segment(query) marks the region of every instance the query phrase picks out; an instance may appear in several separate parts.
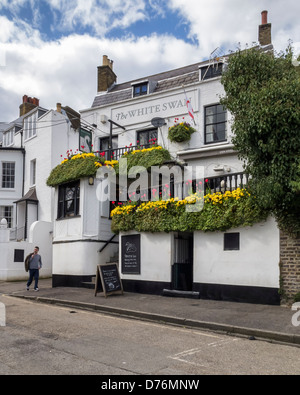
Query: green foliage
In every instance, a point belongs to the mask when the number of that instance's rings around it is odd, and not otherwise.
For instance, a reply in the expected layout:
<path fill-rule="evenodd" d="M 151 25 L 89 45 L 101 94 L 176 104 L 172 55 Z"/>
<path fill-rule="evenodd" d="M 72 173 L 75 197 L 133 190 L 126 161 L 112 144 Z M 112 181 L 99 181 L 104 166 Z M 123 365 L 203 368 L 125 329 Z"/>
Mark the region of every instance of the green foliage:
<path fill-rule="evenodd" d="M 114 168 L 118 175 L 120 171 L 119 162 L 113 160 L 111 161 L 106 161 L 102 158 L 98 158 L 92 153 L 87 154 L 83 153 L 72 156 L 66 159 L 52 170 L 50 175 L 47 181 L 47 185 L 53 187 L 65 183 L 77 180 L 84 177 L 95 176 L 98 168 L 105 165 Z M 170 152 L 160 147 L 155 146 L 151 148 L 132 151 L 127 152 L 122 158 L 127 158 L 127 172 L 134 166 L 139 166 L 148 169 L 152 166 L 159 166 L 171 159 Z"/>
<path fill-rule="evenodd" d="M 136 166 L 144 168 L 149 169 L 153 166 L 158 166 L 162 165 L 166 161 L 171 160 L 171 157 L 169 151 L 160 147 L 152 147 L 154 148 L 137 150 L 130 152 L 126 153 L 122 158 L 127 158 L 127 171 L 129 171 L 132 167 Z M 118 175 L 122 170 L 120 168 L 120 163 L 115 166 L 115 170 Z"/>
<path fill-rule="evenodd" d="M 84 157 L 86 158 L 81 158 L 73 160 L 69 160 L 57 166 L 51 171 L 50 175 L 47 180 L 47 185 L 53 187 L 65 183 L 74 181 L 84 177 L 95 176 L 97 169 L 95 165 L 95 157 Z"/>
<path fill-rule="evenodd" d="M 245 164 L 246 172 L 252 176 L 252 187 L 262 207 L 273 212 L 281 228 L 292 235 L 300 234 L 300 170 L 300 84 L 299 67 L 295 67 L 292 62 L 293 55 L 289 47 L 285 55 L 277 56 L 254 49 L 236 53 L 230 59 L 228 69 L 221 79 L 227 95 L 220 102 L 233 114 L 234 118 L 232 127 L 234 134 L 233 142 Z"/>
<path fill-rule="evenodd" d="M 298 293 L 294 296 L 294 302 L 300 302 L 300 292 Z"/>
<path fill-rule="evenodd" d="M 112 216 L 112 231 L 116 233 L 123 231 L 135 230 L 141 232 L 170 232 L 175 231 L 190 232 L 198 230 L 208 232 L 221 231 L 225 231 L 232 228 L 247 226 L 251 226 L 255 223 L 265 221 L 269 215 L 268 211 L 261 208 L 258 204 L 257 200 L 243 190 L 238 198 L 231 196 L 229 198 L 220 200 L 220 196 L 216 201 L 216 194 L 206 196 L 204 205 L 202 211 L 192 212 L 186 211 L 187 203 L 184 201 L 177 201 L 173 199 L 166 202 L 161 201 L 157 202 L 148 202 L 147 209 L 139 210 L 139 205 L 135 204 L 135 209 L 126 210 L 126 206 L 122 209 L 117 209 Z"/>
<path fill-rule="evenodd" d="M 177 143 L 188 141 L 191 139 L 191 135 L 197 131 L 188 124 L 189 123 L 183 122 L 181 123 L 173 126 L 169 128 L 168 137 L 168 139 L 172 142 L 179 142 Z"/>

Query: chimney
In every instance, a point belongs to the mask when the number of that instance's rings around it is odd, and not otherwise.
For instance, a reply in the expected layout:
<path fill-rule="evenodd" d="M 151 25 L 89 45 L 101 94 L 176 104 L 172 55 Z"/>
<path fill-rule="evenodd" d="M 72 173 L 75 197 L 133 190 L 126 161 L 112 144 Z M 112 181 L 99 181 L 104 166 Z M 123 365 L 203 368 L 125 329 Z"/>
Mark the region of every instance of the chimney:
<path fill-rule="evenodd" d="M 262 22 L 260 26 L 259 27 L 259 44 L 262 46 L 264 46 L 272 44 L 271 35 L 271 23 L 268 23 L 268 12 L 267 10 L 263 10 L 261 14 L 262 18 Z"/>
<path fill-rule="evenodd" d="M 25 95 L 23 97 L 22 103 L 19 107 L 20 111 L 20 116 L 22 116 L 26 114 L 36 107 L 40 106 L 39 105 L 39 99 L 35 98 L 27 97 L 29 96 Z"/>
<path fill-rule="evenodd" d="M 108 90 L 117 80 L 117 77 L 113 71 L 113 61 L 109 59 L 108 59 L 107 55 L 103 55 L 103 65 L 98 67 L 98 92 L 104 92 Z"/>
<path fill-rule="evenodd" d="M 60 113 L 61 113 L 61 103 L 57 103 L 56 106 L 57 107 L 56 111 Z"/>

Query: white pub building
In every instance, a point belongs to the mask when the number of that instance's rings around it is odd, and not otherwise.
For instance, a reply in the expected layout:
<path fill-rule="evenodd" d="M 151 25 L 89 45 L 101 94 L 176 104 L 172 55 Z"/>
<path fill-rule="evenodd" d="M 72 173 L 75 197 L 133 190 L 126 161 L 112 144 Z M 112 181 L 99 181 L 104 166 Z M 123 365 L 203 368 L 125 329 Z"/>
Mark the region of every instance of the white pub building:
<path fill-rule="evenodd" d="M 100 190 L 104 193 L 106 180 L 86 176 L 55 186 L 55 192 L 53 242 L 53 286 L 83 286 L 95 277 L 97 265 L 112 262 L 118 262 L 121 278 L 125 291 L 211 298 L 273 304 L 279 303 L 279 289 L 280 233 L 274 220 L 270 218 L 252 226 L 238 228 L 223 232 L 139 232 L 133 229 L 116 235 L 111 230 L 110 201 L 101 201 L 96 197 Z M 231 141 L 231 116 L 220 104 L 220 98 L 224 93 L 220 78 L 226 66 L 226 57 L 213 57 L 209 60 L 177 69 L 118 84 L 113 68 L 113 62 L 103 55 L 103 64 L 98 67 L 98 80 L 97 93 L 91 108 L 80 111 L 82 120 L 92 126 L 94 151 L 100 151 L 108 159 L 118 160 L 130 148 L 148 147 L 154 142 L 170 152 L 173 162 L 183 166 L 200 167 L 204 169 L 203 176 L 212 191 L 235 189 L 248 181 Z M 168 130 L 175 122 L 190 122 L 196 131 L 188 142 L 171 142 L 168 138 Z M 271 25 L 264 21 L 260 27 L 260 46 L 271 49 Z M 187 100 L 193 108 L 194 123 L 188 113 Z M 134 257 L 134 265 L 126 265 L 127 256 Z"/>

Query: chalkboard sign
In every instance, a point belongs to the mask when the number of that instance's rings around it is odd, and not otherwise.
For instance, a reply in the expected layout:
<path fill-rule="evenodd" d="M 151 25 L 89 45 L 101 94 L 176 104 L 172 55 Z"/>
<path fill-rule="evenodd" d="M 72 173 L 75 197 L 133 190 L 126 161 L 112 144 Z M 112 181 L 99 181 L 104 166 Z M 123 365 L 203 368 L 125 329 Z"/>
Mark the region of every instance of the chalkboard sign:
<path fill-rule="evenodd" d="M 122 242 L 121 240 L 122 250 L 122 274 L 140 274 L 141 270 L 140 259 L 141 254 L 140 253 L 140 235 L 129 235 L 127 236 L 122 236 Z"/>
<path fill-rule="evenodd" d="M 117 264 L 113 264 L 99 265 L 97 267 L 96 279 L 95 290 L 95 297 L 99 291 L 100 280 L 102 285 L 102 289 L 106 298 L 108 294 L 119 293 L 123 294 L 123 286 L 121 281 Z"/>

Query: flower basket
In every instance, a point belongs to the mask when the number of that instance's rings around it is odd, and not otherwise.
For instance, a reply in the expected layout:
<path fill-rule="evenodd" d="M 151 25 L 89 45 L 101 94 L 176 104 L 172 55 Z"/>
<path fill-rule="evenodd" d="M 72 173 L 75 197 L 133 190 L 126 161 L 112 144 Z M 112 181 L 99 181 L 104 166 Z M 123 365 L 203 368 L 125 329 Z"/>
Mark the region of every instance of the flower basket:
<path fill-rule="evenodd" d="M 168 137 L 168 138 L 171 142 L 175 142 L 179 143 L 188 141 L 191 139 L 191 135 L 197 131 L 192 127 L 191 127 L 189 123 L 185 122 L 184 122 L 177 124 L 169 128 Z"/>

